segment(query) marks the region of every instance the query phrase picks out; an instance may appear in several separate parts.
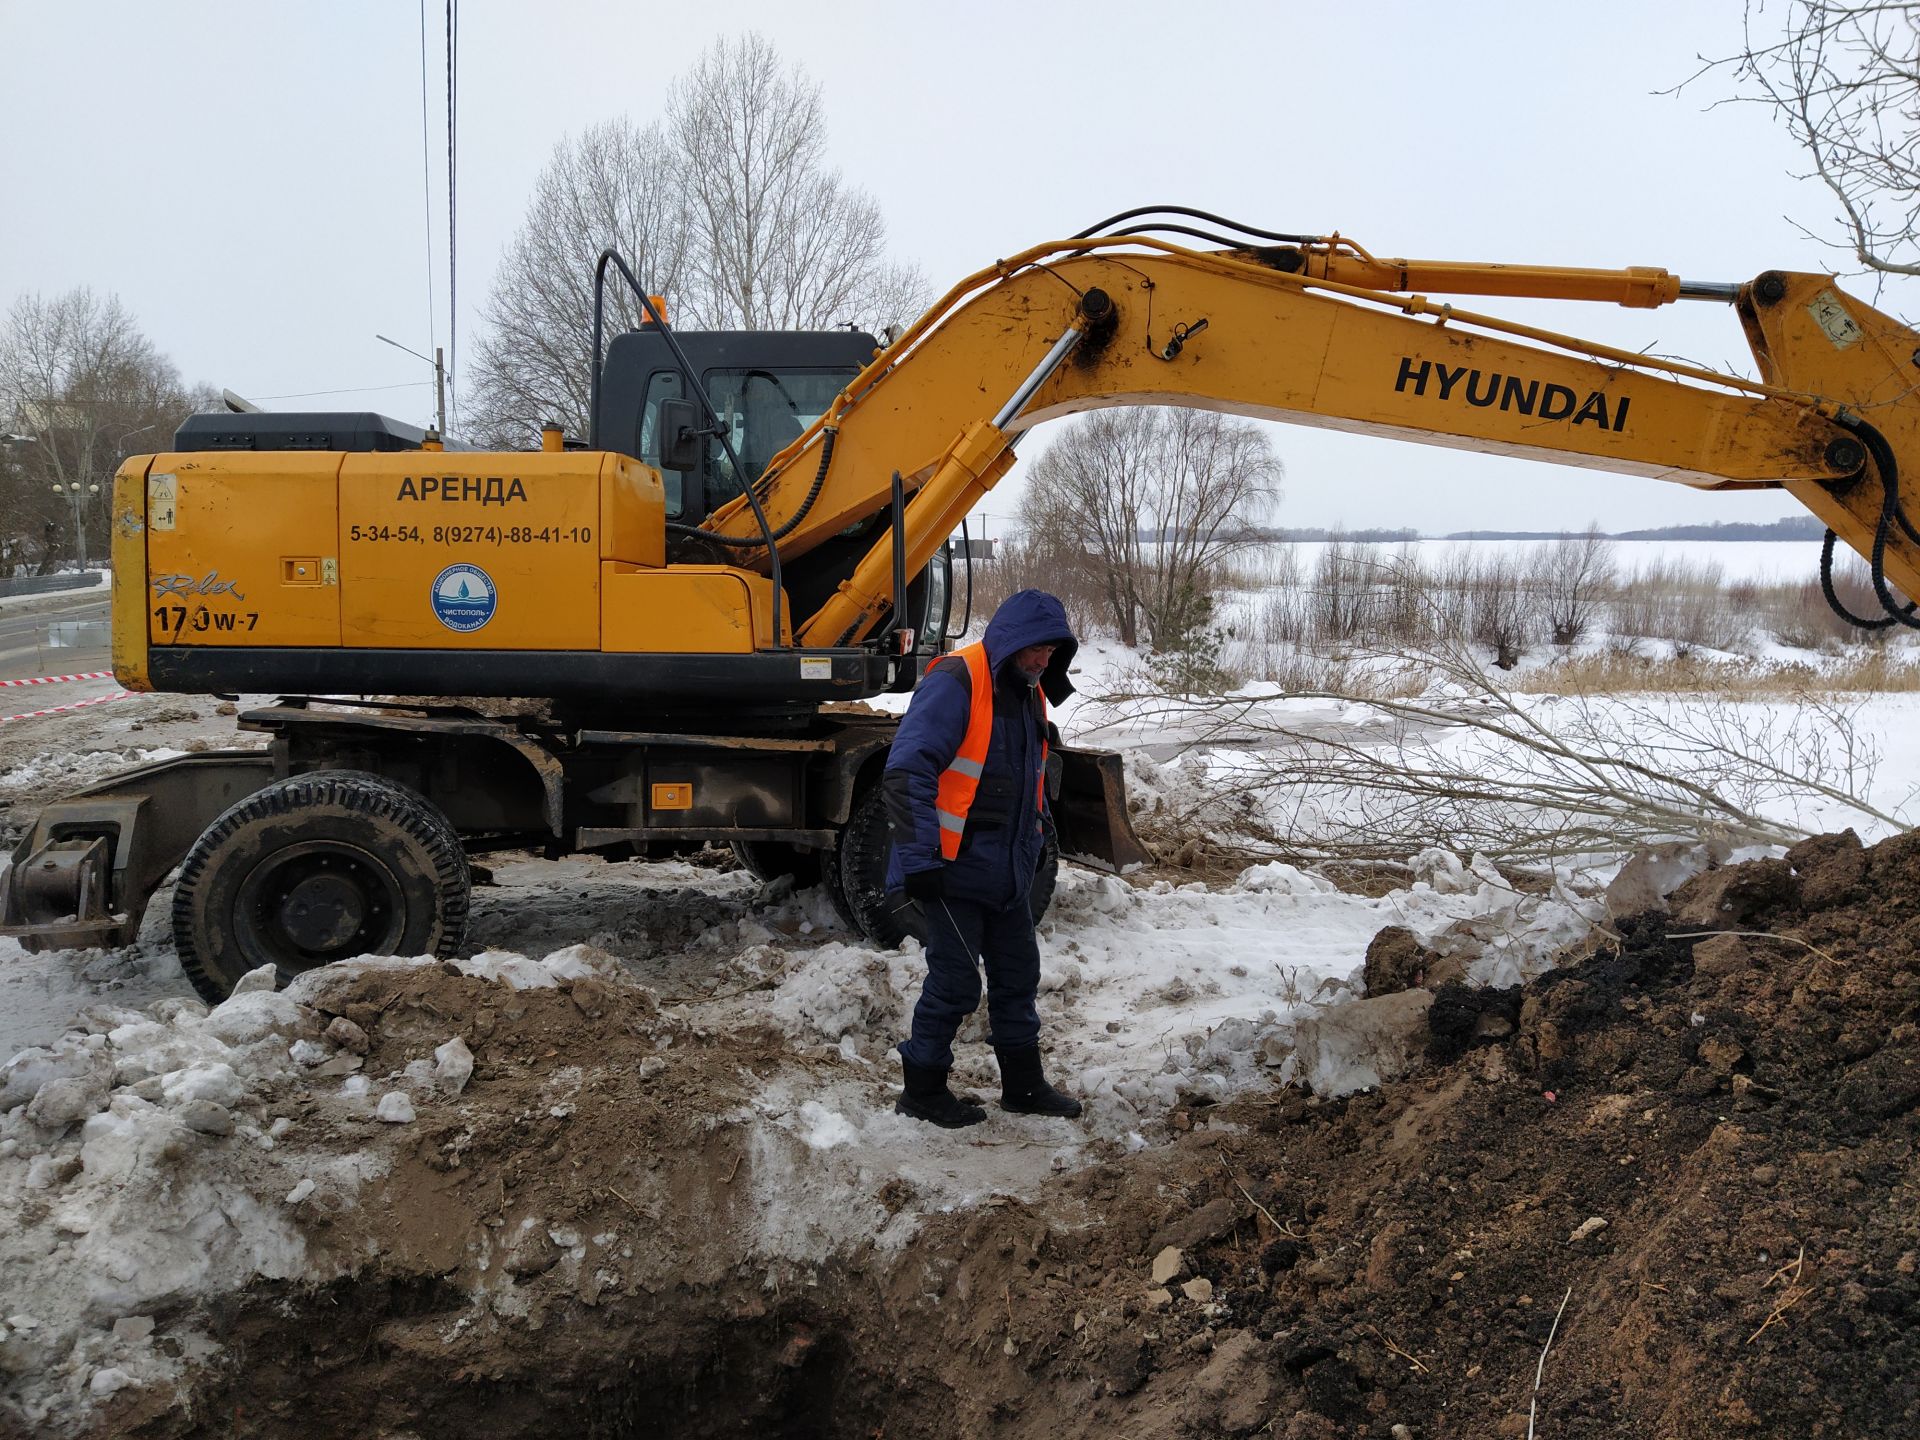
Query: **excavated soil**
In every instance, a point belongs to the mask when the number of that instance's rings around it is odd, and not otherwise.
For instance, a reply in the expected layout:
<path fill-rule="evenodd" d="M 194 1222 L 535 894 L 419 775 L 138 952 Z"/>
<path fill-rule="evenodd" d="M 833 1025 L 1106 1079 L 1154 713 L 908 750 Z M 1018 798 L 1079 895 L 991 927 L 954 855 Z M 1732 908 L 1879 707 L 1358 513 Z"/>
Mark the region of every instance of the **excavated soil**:
<path fill-rule="evenodd" d="M 769 1144 L 742 1108 L 777 1060 L 775 1038 L 699 1032 L 620 984 L 517 992 L 439 968 L 363 972 L 317 1002 L 372 1035 L 368 1072 L 395 1067 L 456 1032 L 479 1057 L 458 1116 L 419 1125 L 416 1143 L 356 1208 L 301 1214 L 310 1247 L 340 1257 L 342 1278 L 322 1288 L 256 1284 L 214 1319 L 224 1350 L 185 1406 L 123 1393 L 98 1411 L 94 1434 L 148 1436 L 500 1436 L 1137 1437 L 1265 1433 L 1293 1437 L 1638 1436 L 1908 1437 L 1920 1432 L 1920 837 L 1862 848 L 1848 835 L 1809 841 L 1786 858 L 1713 871 L 1519 993 L 1441 989 L 1429 1063 L 1410 1077 L 1341 1102 L 1285 1091 L 1177 1113 L 1163 1143 L 1046 1181 L 1036 1197 L 918 1215 L 911 1186 L 874 1172 L 842 1198 L 864 1243 L 825 1245 L 811 1258 L 780 1227 L 784 1194 L 799 1205 L 805 1157 Z M 375 1122 L 323 1119 L 320 1101 L 291 1082 L 273 1104 L 351 1150 Z"/>

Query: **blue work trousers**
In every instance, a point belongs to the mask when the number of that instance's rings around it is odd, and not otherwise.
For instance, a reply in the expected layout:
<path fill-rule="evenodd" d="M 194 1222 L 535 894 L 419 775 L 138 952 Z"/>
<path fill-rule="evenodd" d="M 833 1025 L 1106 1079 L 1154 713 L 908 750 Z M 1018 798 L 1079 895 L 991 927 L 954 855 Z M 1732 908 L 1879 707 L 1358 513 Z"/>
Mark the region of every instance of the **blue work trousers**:
<path fill-rule="evenodd" d="M 1023 894 L 1005 907 L 965 899 L 942 897 L 921 902 L 926 928 L 925 955 L 929 971 L 914 1011 L 910 1038 L 898 1047 L 905 1061 L 931 1069 L 948 1070 L 953 1062 L 952 1042 L 963 1022 L 979 1005 L 984 967 L 992 1045 L 1021 1046 L 1037 1042 L 1040 1028 L 1036 1005 L 1040 960 L 1027 897 Z"/>

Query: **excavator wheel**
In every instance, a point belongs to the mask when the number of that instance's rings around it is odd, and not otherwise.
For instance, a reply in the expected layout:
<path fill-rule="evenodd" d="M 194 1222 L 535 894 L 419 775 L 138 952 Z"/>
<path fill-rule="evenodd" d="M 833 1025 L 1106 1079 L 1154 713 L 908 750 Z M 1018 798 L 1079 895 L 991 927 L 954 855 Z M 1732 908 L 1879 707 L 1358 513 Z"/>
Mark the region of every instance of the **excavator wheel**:
<path fill-rule="evenodd" d="M 468 914 L 470 874 L 458 835 L 443 815 L 419 794 L 382 776 L 357 771 L 323 770 L 289 777 L 248 795 L 223 812 L 196 841 L 183 862 L 173 901 L 173 932 L 180 963 L 198 992 L 212 1004 L 224 1000 L 244 973 L 273 963 L 283 984 L 298 973 L 332 961 L 367 954 L 450 955 L 462 940 Z"/>
<path fill-rule="evenodd" d="M 896 911 L 885 891 L 885 875 L 890 843 L 884 795 L 880 785 L 872 784 L 856 798 L 836 854 L 838 886 L 829 888 L 843 917 L 865 937 L 886 948 L 895 948 L 911 932 L 907 905 Z"/>
<path fill-rule="evenodd" d="M 827 857 L 822 868 L 822 885 L 836 915 L 848 928 L 862 933 L 860 922 L 848 898 L 842 879 L 841 854 L 837 849 Z"/>
<path fill-rule="evenodd" d="M 884 797 L 878 784 L 857 798 L 837 854 L 839 885 L 828 887 L 844 917 L 867 938 L 884 947 L 895 948 L 908 936 L 924 940 L 924 925 L 917 906 L 908 902 L 896 908 L 885 892 L 885 874 L 890 844 Z M 1042 854 L 1029 895 L 1030 909 L 1036 924 L 1044 916 L 1056 887 L 1059 853 L 1052 826 L 1046 828 Z"/>
<path fill-rule="evenodd" d="M 784 875 L 792 875 L 796 888 L 805 888 L 820 884 L 823 872 L 823 852 L 791 844 L 762 841 L 738 841 L 732 843 L 732 850 L 743 868 L 762 881 L 772 881 Z"/>

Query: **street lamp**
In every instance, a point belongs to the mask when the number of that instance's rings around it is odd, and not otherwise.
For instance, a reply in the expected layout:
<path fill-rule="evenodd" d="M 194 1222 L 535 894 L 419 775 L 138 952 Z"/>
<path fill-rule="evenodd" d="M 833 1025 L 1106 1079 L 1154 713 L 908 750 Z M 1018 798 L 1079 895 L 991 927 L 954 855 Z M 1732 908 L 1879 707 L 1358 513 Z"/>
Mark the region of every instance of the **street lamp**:
<path fill-rule="evenodd" d="M 446 438 L 446 375 L 444 363 L 444 348 L 436 346 L 432 359 L 386 336 L 376 333 L 375 338 L 434 366 L 435 374 L 437 425 L 440 439 L 444 442 Z"/>
<path fill-rule="evenodd" d="M 87 567 L 87 552 L 84 528 L 84 511 L 85 497 L 100 495 L 102 488 L 101 483 L 72 481 L 64 485 L 54 481 L 52 488 L 68 497 L 73 507 L 79 565 L 83 572 Z M 115 437 L 108 451 L 110 462 L 117 468 L 126 453 L 126 443 L 134 437 L 158 429 L 161 422 L 151 422 L 123 432 Z M 98 452 L 89 446 L 89 457 Z"/>

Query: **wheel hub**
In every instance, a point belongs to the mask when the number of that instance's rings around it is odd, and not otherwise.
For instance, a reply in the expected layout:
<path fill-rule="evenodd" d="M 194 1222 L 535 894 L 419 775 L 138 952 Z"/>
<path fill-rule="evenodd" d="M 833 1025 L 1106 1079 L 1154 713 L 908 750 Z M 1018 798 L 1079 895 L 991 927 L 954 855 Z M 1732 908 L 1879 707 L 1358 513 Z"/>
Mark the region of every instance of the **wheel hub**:
<path fill-rule="evenodd" d="M 303 949 L 318 951 L 336 950 L 346 944 L 361 928 L 367 917 L 366 899 L 347 877 L 337 874 L 315 874 L 300 879 L 285 896 L 279 907 L 279 920 L 289 937 Z"/>
<path fill-rule="evenodd" d="M 243 883 L 236 917 L 242 940 L 252 954 L 272 956 L 276 964 L 290 971 L 360 953 L 390 953 L 402 915 L 399 885 L 388 869 L 364 849 L 332 840 L 292 845 L 270 855 Z"/>

